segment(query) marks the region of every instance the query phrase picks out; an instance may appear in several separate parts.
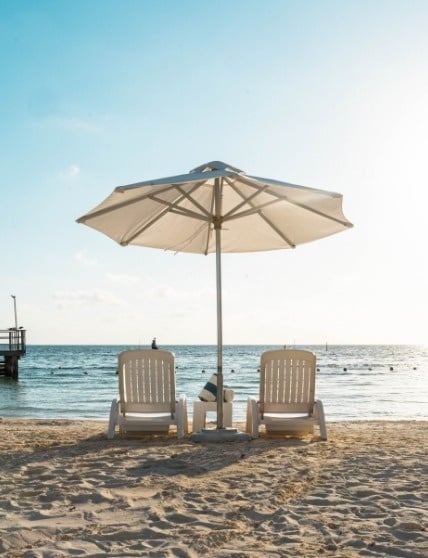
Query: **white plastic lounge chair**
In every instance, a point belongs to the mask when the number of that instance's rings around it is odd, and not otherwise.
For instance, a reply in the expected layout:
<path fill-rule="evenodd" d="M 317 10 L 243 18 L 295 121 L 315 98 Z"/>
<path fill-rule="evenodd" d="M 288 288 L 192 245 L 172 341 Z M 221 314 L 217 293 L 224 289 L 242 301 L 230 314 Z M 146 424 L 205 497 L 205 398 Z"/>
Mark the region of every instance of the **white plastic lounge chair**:
<path fill-rule="evenodd" d="M 175 358 L 173 353 L 161 350 L 135 350 L 122 352 L 118 358 L 119 367 L 118 371 L 119 379 L 119 397 L 112 401 L 108 431 L 108 438 L 112 440 L 117 424 L 122 434 L 131 431 L 148 432 L 168 432 L 171 425 L 177 425 L 177 437 L 181 438 L 188 433 L 187 408 L 186 399 L 184 395 L 176 402 L 175 367 Z"/>
<path fill-rule="evenodd" d="M 308 351 L 298 350 L 276 350 L 264 352 L 261 356 L 260 377 L 260 397 L 259 402 L 249 397 L 247 407 L 247 432 L 254 438 L 258 437 L 260 425 L 264 425 L 267 433 L 313 433 L 315 423 L 320 427 L 321 440 L 327 440 L 327 432 L 322 402 L 315 399 L 316 355 Z"/>

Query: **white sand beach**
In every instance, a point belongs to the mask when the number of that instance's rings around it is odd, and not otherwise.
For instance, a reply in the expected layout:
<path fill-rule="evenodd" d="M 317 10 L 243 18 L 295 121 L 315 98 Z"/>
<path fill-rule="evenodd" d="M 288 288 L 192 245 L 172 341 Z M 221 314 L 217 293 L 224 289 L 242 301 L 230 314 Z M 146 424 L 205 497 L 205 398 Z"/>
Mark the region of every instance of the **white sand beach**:
<path fill-rule="evenodd" d="M 317 436 L 299 439 L 261 438 L 250 442 L 206 444 L 197 444 L 186 439 L 180 442 L 173 436 L 106 439 L 106 423 L 87 421 L 33 420 L 2 419 L 0 423 L 0 554 L 7 557 L 132 556 L 169 557 L 306 557 L 333 556 L 342 558 L 375 556 L 421 558 L 428 555 L 427 422 L 361 422 L 329 424 L 329 441 L 321 442 Z"/>

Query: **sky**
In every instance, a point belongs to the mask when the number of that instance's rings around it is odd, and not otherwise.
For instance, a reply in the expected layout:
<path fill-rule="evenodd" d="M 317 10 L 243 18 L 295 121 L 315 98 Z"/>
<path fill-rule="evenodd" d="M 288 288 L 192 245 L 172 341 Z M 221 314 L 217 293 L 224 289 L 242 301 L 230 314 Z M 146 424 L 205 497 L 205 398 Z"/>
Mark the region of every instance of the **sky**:
<path fill-rule="evenodd" d="M 427 0 L 143 0 L 0 0 L 0 199 L 1 217 L 0 330 L 15 326 L 12 294 L 16 299 L 18 325 L 26 329 L 29 344 L 149 344 L 154 335 L 160 344 L 216 344 L 216 293 L 215 255 L 178 254 L 140 247 L 122 247 L 95 230 L 76 223 L 76 219 L 94 207 L 119 185 L 184 173 L 208 161 L 221 160 L 255 175 L 342 193 L 344 214 L 355 226 L 350 230 L 286 251 L 223 255 L 223 340 L 225 344 L 428 344 L 427 186 L 428 120 L 428 4 Z"/>

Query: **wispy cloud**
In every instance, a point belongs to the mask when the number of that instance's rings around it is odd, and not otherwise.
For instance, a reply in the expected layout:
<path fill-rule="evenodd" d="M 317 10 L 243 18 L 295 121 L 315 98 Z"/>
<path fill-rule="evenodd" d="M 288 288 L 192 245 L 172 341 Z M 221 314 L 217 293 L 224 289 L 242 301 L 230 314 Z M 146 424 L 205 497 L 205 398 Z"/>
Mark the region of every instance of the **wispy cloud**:
<path fill-rule="evenodd" d="M 147 295 L 151 298 L 163 299 L 186 300 L 202 300 L 209 299 L 215 296 L 215 289 L 203 288 L 192 291 L 189 291 L 185 289 L 180 289 L 167 285 L 159 285 L 154 287 L 147 292 Z"/>
<path fill-rule="evenodd" d="M 74 165 L 70 165 L 70 166 L 67 170 L 68 175 L 71 176 L 76 176 L 80 174 L 80 167 L 76 165 L 72 164 Z"/>
<path fill-rule="evenodd" d="M 98 260 L 95 258 L 89 256 L 86 250 L 82 250 L 74 254 L 74 260 L 80 264 L 86 267 L 94 267 L 98 264 Z"/>
<path fill-rule="evenodd" d="M 110 281 L 116 284 L 127 285 L 135 284 L 141 280 L 138 276 L 123 274 L 106 273 L 106 278 Z"/>
<path fill-rule="evenodd" d="M 121 304 L 123 301 L 110 292 L 102 289 L 94 289 L 85 291 L 81 290 L 69 291 L 55 291 L 52 296 L 60 306 L 78 306 L 90 304 L 115 305 Z"/>
<path fill-rule="evenodd" d="M 79 166 L 75 164 L 71 164 L 70 166 L 60 172 L 60 177 L 63 178 L 73 178 L 77 177 L 80 173 L 80 168 Z"/>

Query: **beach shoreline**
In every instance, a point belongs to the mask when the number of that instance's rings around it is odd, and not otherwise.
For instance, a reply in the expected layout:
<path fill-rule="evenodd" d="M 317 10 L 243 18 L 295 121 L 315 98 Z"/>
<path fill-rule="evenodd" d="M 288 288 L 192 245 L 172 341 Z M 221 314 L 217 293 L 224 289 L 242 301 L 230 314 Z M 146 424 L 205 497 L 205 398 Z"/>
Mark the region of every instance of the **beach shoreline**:
<path fill-rule="evenodd" d="M 304 557 L 333 556 L 344 558 L 362 556 L 390 556 L 420 558 L 428 554 L 428 501 L 426 448 L 428 436 L 428 421 L 374 421 L 334 422 L 328 424 L 329 441 L 321 443 L 318 434 L 299 439 L 262 437 L 248 442 L 197 444 L 187 439 L 179 440 L 173 435 L 106 439 L 107 422 L 95 420 L 26 419 L 2 418 L 0 422 L 0 556 L 35 558 L 71 556 L 230 557 Z"/>

